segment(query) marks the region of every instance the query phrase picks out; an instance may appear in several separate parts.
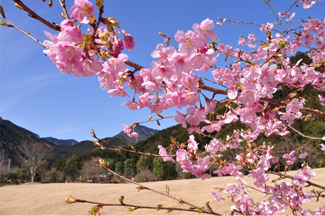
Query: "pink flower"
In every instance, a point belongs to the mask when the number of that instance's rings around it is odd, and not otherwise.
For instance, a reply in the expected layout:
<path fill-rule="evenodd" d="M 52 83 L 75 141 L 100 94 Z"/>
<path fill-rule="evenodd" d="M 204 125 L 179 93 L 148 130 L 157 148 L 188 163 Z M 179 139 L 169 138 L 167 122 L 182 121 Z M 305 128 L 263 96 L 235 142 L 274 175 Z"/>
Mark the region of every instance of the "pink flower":
<path fill-rule="evenodd" d="M 300 112 L 300 109 L 303 108 L 303 103 L 301 100 L 300 102 L 298 98 L 294 98 L 291 102 L 287 104 L 286 109 L 287 113 L 296 113 Z"/>
<path fill-rule="evenodd" d="M 295 13 L 290 14 L 292 15 L 285 21 L 290 21 L 291 20 L 295 17 Z"/>
<path fill-rule="evenodd" d="M 317 216 L 321 216 L 325 215 L 325 209 L 321 209 L 317 208 L 315 211 L 315 215 Z"/>
<path fill-rule="evenodd" d="M 185 129 L 187 125 L 186 121 L 186 119 L 185 115 L 184 115 L 177 110 L 176 109 L 177 115 L 175 118 L 175 122 L 176 121 L 181 124 L 182 124 L 182 125 Z"/>
<path fill-rule="evenodd" d="M 296 160 L 295 153 L 294 149 L 293 152 L 292 150 L 289 154 L 285 154 L 284 153 L 283 158 L 289 159 L 285 162 L 289 165 L 293 165 Z"/>
<path fill-rule="evenodd" d="M 307 0 L 301 0 L 299 1 L 303 4 L 304 8 L 304 9 L 308 9 L 312 7 L 313 5 L 314 3 L 315 5 L 315 1 Z"/>
<path fill-rule="evenodd" d="M 200 25 L 196 23 L 193 26 L 193 30 L 194 28 L 195 32 L 198 32 L 201 39 L 205 42 L 208 40 L 216 40 L 217 34 L 213 31 L 214 25 L 214 21 L 208 18 L 203 21 L 202 21 Z"/>
<path fill-rule="evenodd" d="M 168 161 L 175 162 L 173 158 L 169 156 L 168 155 L 166 150 L 162 145 L 158 145 L 159 153 L 159 154 L 163 159 L 163 161 Z"/>
<path fill-rule="evenodd" d="M 311 171 L 313 170 L 307 165 L 307 166 L 299 170 L 298 175 L 293 177 L 293 183 L 299 186 L 304 186 L 304 182 L 305 183 L 311 179 L 311 178 L 315 176 L 315 173 Z"/>
<path fill-rule="evenodd" d="M 139 136 L 137 132 L 133 131 L 130 126 L 122 124 L 124 126 L 123 131 L 125 133 L 130 137 L 138 137 Z"/>
<path fill-rule="evenodd" d="M 134 39 L 130 34 L 126 34 L 124 35 L 124 39 L 123 43 L 125 48 L 129 50 L 130 50 L 134 49 L 135 45 Z"/>
<path fill-rule="evenodd" d="M 77 19 L 80 23 L 88 24 L 90 20 L 90 18 L 94 13 L 94 7 L 92 3 L 87 0 L 75 0 L 74 3 L 69 12 L 71 14 L 71 18 L 73 19 Z"/>
<path fill-rule="evenodd" d="M 220 196 L 218 192 L 210 192 L 214 200 L 218 201 L 223 200 L 225 200 L 225 198 L 221 196 Z"/>
<path fill-rule="evenodd" d="M 195 140 L 195 137 L 192 135 L 190 135 L 190 139 L 188 141 L 188 151 L 190 151 L 194 154 L 196 154 L 196 153 L 198 149 L 198 144 Z"/>
<path fill-rule="evenodd" d="M 273 24 L 272 23 L 268 23 L 266 24 L 262 24 L 262 27 L 259 29 L 262 31 L 266 31 L 274 29 L 273 28 Z"/>
<path fill-rule="evenodd" d="M 235 99 L 236 98 L 238 93 L 236 87 L 234 85 L 230 85 L 229 87 L 228 94 L 229 99 Z"/>
<path fill-rule="evenodd" d="M 301 154 L 300 153 L 299 158 L 303 159 L 307 157 L 309 155 L 307 154 L 309 153 L 305 152 Z"/>

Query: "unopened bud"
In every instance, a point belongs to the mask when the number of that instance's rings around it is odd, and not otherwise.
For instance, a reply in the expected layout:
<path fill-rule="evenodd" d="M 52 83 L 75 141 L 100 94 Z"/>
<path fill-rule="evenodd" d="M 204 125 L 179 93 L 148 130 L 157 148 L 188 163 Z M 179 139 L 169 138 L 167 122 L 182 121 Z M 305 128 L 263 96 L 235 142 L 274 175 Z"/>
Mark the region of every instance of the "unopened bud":
<path fill-rule="evenodd" d="M 11 27 L 11 25 L 7 23 L 2 20 L 0 20 L 0 25 L 8 27 Z"/>
<path fill-rule="evenodd" d="M 95 140 L 97 141 L 93 141 L 94 144 L 98 146 L 103 146 L 98 142 L 100 141 Z"/>
<path fill-rule="evenodd" d="M 90 18 L 89 24 L 93 26 L 97 25 L 96 24 L 96 20 L 95 15 L 92 15 Z"/>
<path fill-rule="evenodd" d="M 109 168 L 109 162 L 103 159 L 104 158 L 99 158 L 99 160 L 98 161 L 101 166 L 105 168 Z"/>
<path fill-rule="evenodd" d="M 95 0 L 95 3 L 98 8 L 101 8 L 103 6 L 104 2 L 104 0 Z"/>
<path fill-rule="evenodd" d="M 92 128 L 90 132 L 93 136 L 96 136 L 94 130 Z"/>
<path fill-rule="evenodd" d="M 123 40 L 124 46 L 125 48 L 129 50 L 130 50 L 134 49 L 135 45 L 134 38 L 129 34 L 125 34 L 124 37 L 124 42 Z"/>
<path fill-rule="evenodd" d="M 4 19 L 5 17 L 4 10 L 2 6 L 0 4 L 0 14 L 1 14 Z"/>
<path fill-rule="evenodd" d="M 106 17 L 102 18 L 104 23 L 108 25 L 117 26 L 119 25 L 119 22 L 114 19 L 116 18 L 110 17 Z"/>
<path fill-rule="evenodd" d="M 75 203 L 76 202 L 76 198 L 71 196 L 70 194 L 70 196 L 66 198 L 66 203 L 70 203 L 68 204 Z"/>
<path fill-rule="evenodd" d="M 162 36 L 167 37 L 167 35 L 163 34 L 165 33 L 159 32 L 159 35 Z"/>
<path fill-rule="evenodd" d="M 296 97 L 297 95 L 297 93 L 295 91 L 294 93 L 290 93 L 289 96 L 290 99 L 292 99 Z"/>
<path fill-rule="evenodd" d="M 19 5 L 16 3 L 15 2 L 15 6 L 19 9 L 23 10 L 23 8 Z"/>

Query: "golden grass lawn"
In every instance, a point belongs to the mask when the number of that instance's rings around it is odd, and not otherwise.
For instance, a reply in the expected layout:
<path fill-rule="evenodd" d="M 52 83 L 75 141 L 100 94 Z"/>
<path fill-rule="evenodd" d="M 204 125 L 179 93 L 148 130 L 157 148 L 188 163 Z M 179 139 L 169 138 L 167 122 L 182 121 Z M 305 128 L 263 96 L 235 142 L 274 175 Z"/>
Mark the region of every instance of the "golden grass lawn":
<path fill-rule="evenodd" d="M 65 204 L 65 198 L 71 195 L 77 198 L 106 203 L 119 203 L 120 194 L 125 196 L 125 203 L 131 203 L 141 205 L 157 206 L 157 204 L 163 204 L 163 206 L 185 207 L 184 205 L 180 205 L 175 201 L 149 191 L 144 190 L 137 192 L 136 186 L 131 184 L 109 184 L 75 183 L 62 183 L 42 184 L 37 183 L 33 184 L 26 184 L 11 186 L 0 187 L 0 215 L 87 215 L 89 210 L 94 205 L 81 203 L 69 204 Z M 229 183 L 233 181 L 233 177 L 221 177 L 208 179 L 203 181 L 199 179 L 179 180 L 144 183 L 144 185 L 163 191 L 164 191 L 167 184 L 170 189 L 170 193 L 178 197 L 196 204 L 200 206 L 204 206 L 206 201 L 210 201 L 212 208 L 217 212 L 221 214 L 229 213 L 231 202 L 227 201 L 216 202 L 212 198 L 209 191 L 215 191 L 214 187 L 224 187 Z M 105 207 L 101 210 L 103 215 L 168 215 L 164 209 L 160 211 L 152 210 L 144 210 L 140 209 L 129 213 L 125 207 Z M 325 168 L 320 169 L 315 169 L 316 176 L 312 181 L 325 186 Z M 325 208 L 325 197 L 318 202 L 315 199 L 310 203 L 305 206 L 314 209 L 318 207 Z M 258 200 L 264 199 L 262 194 L 253 190 L 251 196 Z M 169 215 L 187 215 L 192 213 L 172 211 Z M 251 178 L 245 177 L 245 180 L 252 186 Z M 310 190 L 313 188 L 309 187 L 305 190 Z M 289 172 L 290 175 L 295 172 Z"/>

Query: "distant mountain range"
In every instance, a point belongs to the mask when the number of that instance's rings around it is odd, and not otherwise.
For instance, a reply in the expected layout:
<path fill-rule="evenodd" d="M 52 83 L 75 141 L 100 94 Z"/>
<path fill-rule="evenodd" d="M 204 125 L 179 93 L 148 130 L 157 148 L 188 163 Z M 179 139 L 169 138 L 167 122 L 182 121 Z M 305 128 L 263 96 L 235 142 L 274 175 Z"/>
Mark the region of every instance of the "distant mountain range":
<path fill-rule="evenodd" d="M 51 137 L 43 137 L 42 139 L 49 143 L 57 145 L 71 146 L 74 145 L 78 143 L 79 142 L 73 139 L 59 139 Z"/>
<path fill-rule="evenodd" d="M 54 162 L 55 160 L 67 158 L 73 155 L 83 155 L 88 153 L 92 151 L 98 150 L 98 147 L 94 145 L 93 141 L 87 141 L 89 140 L 78 142 L 76 140 L 70 139 L 64 140 L 51 137 L 40 138 L 38 135 L 7 120 L 5 120 L 0 117 L 0 151 L 3 151 L 11 160 L 12 165 L 20 165 L 20 162 L 18 158 L 19 149 L 23 142 L 37 142 L 42 145 L 46 145 L 53 150 L 48 159 L 49 162 Z M 104 138 L 112 144 L 119 146 L 127 146 L 132 145 L 140 141 L 144 140 L 153 135 L 158 131 L 147 127 L 138 125 L 135 130 L 139 133 L 139 138 L 130 138 L 122 132 L 112 137 Z"/>

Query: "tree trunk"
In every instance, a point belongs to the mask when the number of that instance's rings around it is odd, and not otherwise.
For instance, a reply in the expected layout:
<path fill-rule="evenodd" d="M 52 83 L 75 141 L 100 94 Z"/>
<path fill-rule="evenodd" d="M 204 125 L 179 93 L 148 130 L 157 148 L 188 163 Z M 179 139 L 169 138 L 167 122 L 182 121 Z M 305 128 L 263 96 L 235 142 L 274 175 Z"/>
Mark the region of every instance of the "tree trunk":
<path fill-rule="evenodd" d="M 31 168 L 30 167 L 31 179 L 32 184 L 34 181 L 34 177 L 35 175 L 34 170 L 35 169 Z"/>

